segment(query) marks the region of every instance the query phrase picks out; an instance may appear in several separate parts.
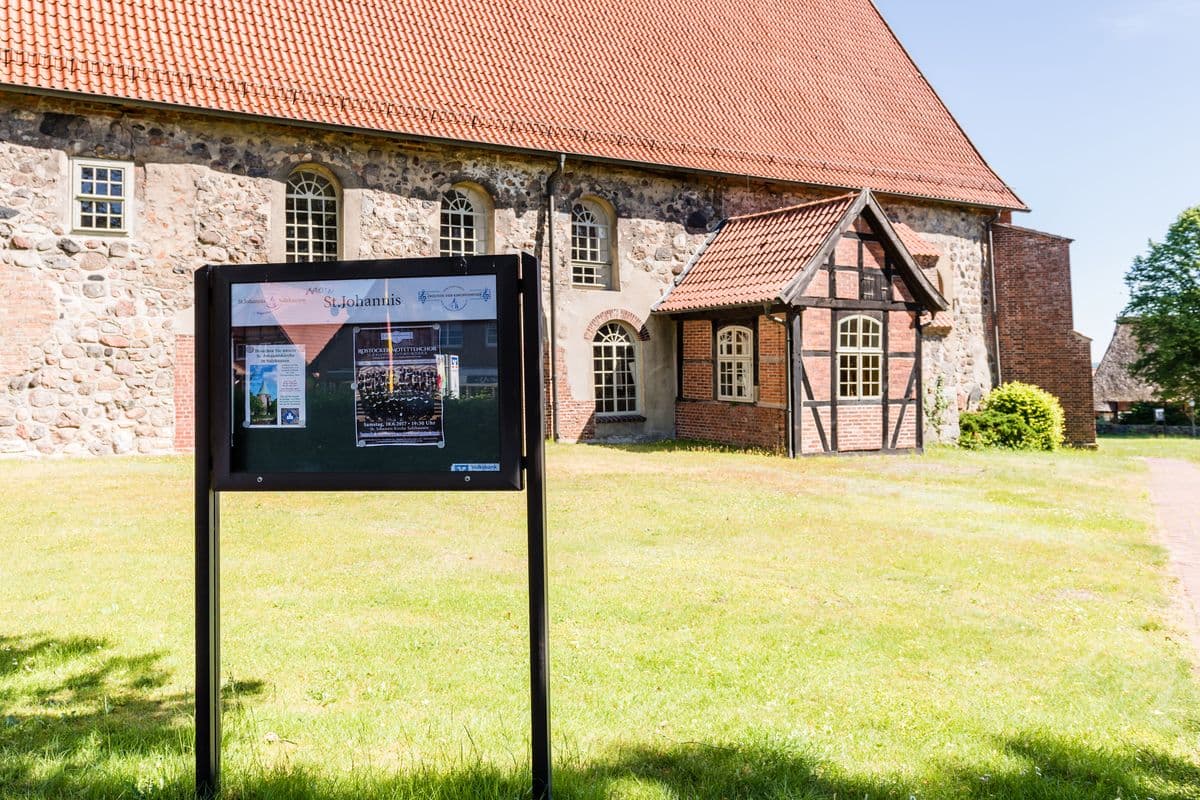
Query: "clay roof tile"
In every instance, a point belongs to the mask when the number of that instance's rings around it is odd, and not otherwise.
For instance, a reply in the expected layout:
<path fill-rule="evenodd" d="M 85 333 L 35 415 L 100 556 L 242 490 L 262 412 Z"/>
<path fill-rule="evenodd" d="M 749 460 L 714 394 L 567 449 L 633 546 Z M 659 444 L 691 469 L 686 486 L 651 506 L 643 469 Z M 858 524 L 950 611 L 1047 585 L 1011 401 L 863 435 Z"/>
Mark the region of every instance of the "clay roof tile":
<path fill-rule="evenodd" d="M 517 4 L 480 0 L 231 0 L 185 3 L 174 0 L 74 1 L 9 0 L 9 14 L 0 14 L 0 84 L 374 130 L 405 136 L 452 140 L 819 185 L 852 187 L 994 207 L 1023 208 L 1023 204 L 982 159 L 869 0 L 745 0 L 734 5 L 713 0 L 526 0 Z M 49 56 L 66 56 L 75 66 L 49 69 Z"/>

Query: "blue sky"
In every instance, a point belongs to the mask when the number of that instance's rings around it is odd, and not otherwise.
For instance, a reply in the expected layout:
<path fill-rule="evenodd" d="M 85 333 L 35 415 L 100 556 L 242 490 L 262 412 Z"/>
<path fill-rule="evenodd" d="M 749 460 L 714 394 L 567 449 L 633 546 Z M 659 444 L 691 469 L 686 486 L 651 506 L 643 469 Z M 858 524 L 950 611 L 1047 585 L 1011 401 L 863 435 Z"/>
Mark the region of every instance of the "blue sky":
<path fill-rule="evenodd" d="M 1127 297 L 1122 279 L 1133 257 L 1145 251 L 1149 239 L 1160 240 L 1183 208 L 1200 204 L 1200 40 L 1200 0 L 1052 0 L 981 3 L 959 0 L 875 0 L 878 8 L 988 162 L 1033 211 L 1015 215 L 1014 223 L 1072 237 L 1072 270 L 1076 328 L 1093 339 L 1093 360 L 1101 358 Z"/>

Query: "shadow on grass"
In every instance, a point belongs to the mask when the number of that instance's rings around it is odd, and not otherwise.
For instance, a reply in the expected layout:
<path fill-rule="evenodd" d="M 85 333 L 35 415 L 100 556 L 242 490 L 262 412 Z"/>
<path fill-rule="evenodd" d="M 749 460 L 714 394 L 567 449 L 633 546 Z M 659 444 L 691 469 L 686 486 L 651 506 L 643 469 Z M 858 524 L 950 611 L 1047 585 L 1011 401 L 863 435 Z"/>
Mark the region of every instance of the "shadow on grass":
<path fill-rule="evenodd" d="M 1036 800 L 1110 800 L 1114 798 L 1155 798 L 1159 800 L 1191 800 L 1200 796 L 1200 771 L 1195 764 L 1170 756 L 1142 751 L 1103 751 L 1034 735 L 1001 744 L 1015 766 L 1003 771 L 985 771 L 949 766 L 917 786 L 897 778 L 853 777 L 787 746 L 757 745 L 728 747 L 698 744 L 631 747 L 591 765 L 562 765 L 555 772 L 556 797 L 566 800 L 612 800 L 616 798 L 650 798 L 702 800 L 859 800 L 909 800 L 913 798 L 1032 798 Z M 422 772 L 394 777 L 368 776 L 333 778 L 292 770 L 231 781 L 225 795 L 228 800 L 361 800 L 365 798 L 416 800 L 521 799 L 529 796 L 528 779 L 523 772 L 474 767 L 448 773 Z"/>
<path fill-rule="evenodd" d="M 1036 800 L 1109 800 L 1113 798 L 1200 799 L 1200 766 L 1167 753 L 1130 749 L 1100 749 L 1083 742 L 1033 734 L 995 742 L 1004 768 L 955 764 L 927 765 L 926 778 L 915 784 L 908 778 L 851 774 L 792 743 L 770 741 L 728 744 L 674 743 L 636 744 L 588 759 L 561 757 L 555 774 L 556 796 L 562 800 L 604 800 L 643 798 L 711 800 L 791 800 L 796 798 L 902 800 L 912 798 L 1032 798 Z M 104 640 L 0 637 L 0 798 L 187 798 L 191 796 L 191 693 L 163 692 L 170 676 L 159 664 L 162 654 L 114 655 Z M 224 800 L 517 800 L 529 796 L 527 768 L 466 763 L 448 770 L 418 769 L 395 775 L 379 773 L 328 774 L 299 767 L 269 768 L 227 775 Z M 244 681 L 225 688 L 226 709 L 263 691 L 258 681 Z"/>
<path fill-rule="evenodd" d="M 148 788 L 167 788 L 158 781 L 139 788 L 139 772 L 147 761 L 190 762 L 192 739 L 193 694 L 186 692 L 163 692 L 172 675 L 160 665 L 162 651 L 134 655 L 114 654 L 106 639 L 0 636 L 0 797 L 109 797 L 145 795 Z M 261 681 L 242 681 L 223 688 L 226 707 L 263 690 Z M 177 785 L 171 791 L 178 795 L 183 787 Z M 186 794 L 192 788 L 189 775 Z"/>

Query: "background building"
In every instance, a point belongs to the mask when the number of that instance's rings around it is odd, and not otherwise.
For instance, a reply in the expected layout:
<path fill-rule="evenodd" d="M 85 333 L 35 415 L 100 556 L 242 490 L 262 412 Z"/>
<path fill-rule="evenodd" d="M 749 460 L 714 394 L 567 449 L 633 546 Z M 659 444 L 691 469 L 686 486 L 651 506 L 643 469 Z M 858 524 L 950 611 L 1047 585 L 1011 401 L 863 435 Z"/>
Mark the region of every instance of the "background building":
<path fill-rule="evenodd" d="M 1122 318 L 1117 321 L 1112 338 L 1094 375 L 1095 416 L 1109 423 L 1117 423 L 1119 414 L 1130 410 L 1135 404 L 1153 402 L 1158 399 L 1158 391 L 1156 387 L 1133 374 L 1129 367 L 1141 356 L 1131 320 Z"/>

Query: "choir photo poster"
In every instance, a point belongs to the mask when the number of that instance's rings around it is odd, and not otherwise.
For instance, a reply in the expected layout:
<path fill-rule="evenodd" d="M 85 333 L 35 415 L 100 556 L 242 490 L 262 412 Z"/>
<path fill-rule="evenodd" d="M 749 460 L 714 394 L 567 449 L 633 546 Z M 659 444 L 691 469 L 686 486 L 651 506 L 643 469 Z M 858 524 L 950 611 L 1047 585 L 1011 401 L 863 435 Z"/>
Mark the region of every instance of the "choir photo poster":
<path fill-rule="evenodd" d="M 445 446 L 443 425 L 441 379 L 439 373 L 439 325 L 391 325 L 354 328 L 355 437 L 357 447 L 390 446 Z"/>

